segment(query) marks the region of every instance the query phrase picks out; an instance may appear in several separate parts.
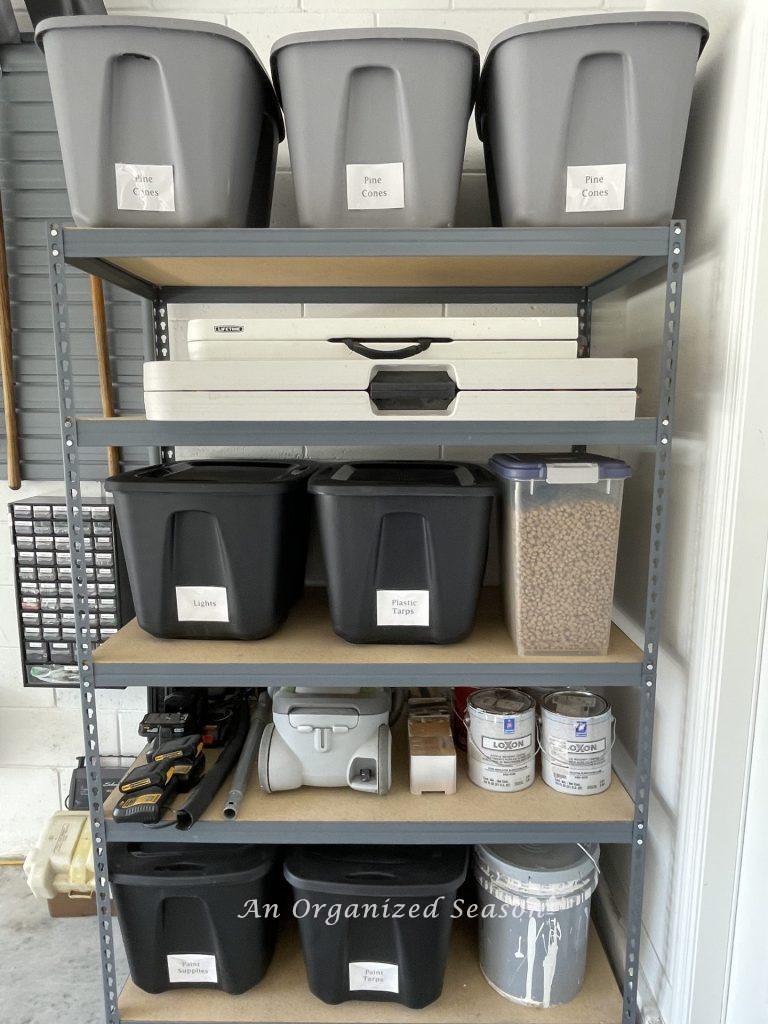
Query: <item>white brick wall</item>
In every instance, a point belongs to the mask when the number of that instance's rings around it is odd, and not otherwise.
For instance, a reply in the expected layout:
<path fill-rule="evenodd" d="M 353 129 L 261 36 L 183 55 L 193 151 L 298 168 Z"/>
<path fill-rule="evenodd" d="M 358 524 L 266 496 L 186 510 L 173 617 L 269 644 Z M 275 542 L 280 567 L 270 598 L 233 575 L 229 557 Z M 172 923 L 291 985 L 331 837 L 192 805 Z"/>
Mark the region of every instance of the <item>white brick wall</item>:
<path fill-rule="evenodd" d="M 56 483 L 25 484 L 22 492 L 0 491 L 0 628 L 0 788 L 4 821 L 0 836 L 0 855 L 24 852 L 35 839 L 46 816 L 59 807 L 68 787 L 70 771 L 82 745 L 78 693 L 70 691 L 34 690 L 22 687 L 10 566 L 10 549 L 6 504 L 14 497 L 61 490 Z M 266 65 L 272 43 L 281 36 L 296 31 L 339 27 L 376 26 L 434 27 L 464 31 L 478 42 L 482 55 L 493 37 L 510 26 L 534 18 L 604 9 L 637 9 L 646 5 L 641 2 L 562 0 L 375 0 L 106 0 L 110 12 L 196 18 L 226 24 L 248 36 Z M 104 754 L 132 754 L 139 748 L 136 727 L 146 701 L 144 690 L 130 689 L 123 691 L 101 691 L 98 698 L 100 738 Z M 469 134 L 458 221 L 462 225 L 489 223 L 481 148 L 471 123 Z M 286 143 L 280 149 L 272 223 L 288 227 L 296 222 Z M 210 305 L 171 309 L 171 343 L 175 356 L 182 355 L 187 317 L 195 316 L 238 315 L 246 310 Z M 333 307 L 333 312 L 354 314 L 461 315 L 466 308 L 422 305 L 391 310 L 380 306 Z M 328 315 L 328 306 L 262 306 L 257 312 L 267 316 Z M 274 451 L 278 456 L 348 457 L 352 450 L 283 448 Z M 486 312 L 533 313 L 534 307 L 490 307 Z M 442 453 L 434 446 L 412 450 L 412 457 L 436 457 Z M 22 31 L 31 27 L 20 0 L 14 0 Z M 353 450 L 357 457 L 378 455 L 375 449 Z M 571 312 L 562 308 L 537 308 L 535 312 Z M 242 449 L 239 454 L 254 454 L 262 449 Z M 179 454 L 194 454 L 196 449 L 179 449 Z M 448 450 L 445 455 L 468 454 Z"/>

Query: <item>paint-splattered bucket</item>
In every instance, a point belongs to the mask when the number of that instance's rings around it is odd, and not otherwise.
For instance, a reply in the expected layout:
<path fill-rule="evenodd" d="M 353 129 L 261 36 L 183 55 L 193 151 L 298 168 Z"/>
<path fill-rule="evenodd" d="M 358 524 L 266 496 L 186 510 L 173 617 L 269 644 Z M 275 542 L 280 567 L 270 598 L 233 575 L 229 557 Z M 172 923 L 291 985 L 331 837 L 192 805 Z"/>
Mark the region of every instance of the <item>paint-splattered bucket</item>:
<path fill-rule="evenodd" d="M 533 784 L 535 776 L 535 706 L 532 698 L 518 690 L 502 688 L 477 690 L 467 701 L 467 735 L 468 769 L 470 780 L 479 787 L 499 792 L 516 792 Z"/>
<path fill-rule="evenodd" d="M 560 690 L 546 695 L 541 701 L 539 739 L 542 755 L 542 776 L 546 784 L 560 792 L 578 795 L 590 795 L 602 792 L 610 786 L 614 721 L 610 705 L 601 697 L 586 691 Z"/>
<path fill-rule="evenodd" d="M 599 844 L 547 844 L 543 845 L 476 846 L 474 858 L 474 874 L 478 884 L 481 909 L 480 926 L 480 967 L 487 981 L 498 993 L 514 1002 L 544 1008 L 569 1002 L 579 993 L 584 979 L 590 916 L 590 901 L 598 880 Z"/>

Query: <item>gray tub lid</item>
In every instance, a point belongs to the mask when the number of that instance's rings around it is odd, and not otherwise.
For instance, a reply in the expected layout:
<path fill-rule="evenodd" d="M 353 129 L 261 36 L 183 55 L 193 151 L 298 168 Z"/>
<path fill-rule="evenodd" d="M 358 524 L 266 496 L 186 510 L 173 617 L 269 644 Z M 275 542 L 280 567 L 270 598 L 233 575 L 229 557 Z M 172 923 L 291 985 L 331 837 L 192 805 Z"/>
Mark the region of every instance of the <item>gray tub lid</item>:
<path fill-rule="evenodd" d="M 480 845 L 476 847 L 476 857 L 487 864 L 499 876 L 526 883 L 530 880 L 551 884 L 569 883 L 588 878 L 595 869 L 595 863 L 599 860 L 600 850 L 599 843 L 585 844 L 583 849 L 577 844 L 527 844 L 505 845 Z"/>
<path fill-rule="evenodd" d="M 529 22 L 514 26 L 502 32 L 491 41 L 486 57 L 486 61 L 500 44 L 517 36 L 561 29 L 599 27 L 607 25 L 629 25 L 646 23 L 655 24 L 687 24 L 702 29 L 701 53 L 709 37 L 709 28 L 706 19 L 698 14 L 687 12 L 644 11 L 640 12 L 620 12 L 600 14 L 579 15 Z"/>
<path fill-rule="evenodd" d="M 484 85 L 495 52 L 500 45 L 515 37 L 561 29 L 580 28 L 598 28 L 609 25 L 666 24 L 686 24 L 701 29 L 700 55 L 709 38 L 709 28 L 706 19 L 697 14 L 688 12 L 642 11 L 638 12 L 615 12 L 600 14 L 577 15 L 525 23 L 514 26 L 502 32 L 491 41 L 485 59 L 480 80 L 476 112 L 476 125 L 479 137 L 483 139 L 482 126 Z"/>
<path fill-rule="evenodd" d="M 349 41 L 366 42 L 380 40 L 413 40 L 447 42 L 452 42 L 466 47 L 472 51 L 474 68 L 473 73 L 472 95 L 473 101 L 479 80 L 480 60 L 478 44 L 470 36 L 457 31 L 437 29 L 388 27 L 386 28 L 353 28 L 309 31 L 293 33 L 280 38 L 273 44 L 270 53 L 270 62 L 274 83 L 279 97 L 279 77 L 276 58 L 279 52 L 289 46 L 298 44 Z"/>
<path fill-rule="evenodd" d="M 282 113 L 273 84 L 263 64 L 249 40 L 240 33 L 226 26 L 190 19 L 121 15 L 79 15 L 48 18 L 38 24 L 34 33 L 34 38 L 37 45 L 44 51 L 43 37 L 47 31 L 74 28 L 95 28 L 102 27 L 186 31 L 221 36 L 241 45 L 248 50 L 255 62 L 260 76 L 263 80 L 273 118 L 278 126 L 280 139 L 284 139 L 285 131 Z"/>

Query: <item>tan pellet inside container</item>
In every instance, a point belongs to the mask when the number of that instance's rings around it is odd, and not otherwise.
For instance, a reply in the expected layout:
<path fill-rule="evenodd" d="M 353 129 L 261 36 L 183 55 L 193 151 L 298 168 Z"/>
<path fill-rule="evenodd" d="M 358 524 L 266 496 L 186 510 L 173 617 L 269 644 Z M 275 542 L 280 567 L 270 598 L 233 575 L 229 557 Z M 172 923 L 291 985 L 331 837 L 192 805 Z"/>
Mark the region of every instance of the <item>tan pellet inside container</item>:
<path fill-rule="evenodd" d="M 507 623 L 521 655 L 570 653 L 579 654 L 606 654 L 609 641 L 623 481 L 614 479 L 592 484 L 552 486 L 543 481 L 520 481 L 511 485 L 515 493 L 507 505 L 504 545 Z"/>

